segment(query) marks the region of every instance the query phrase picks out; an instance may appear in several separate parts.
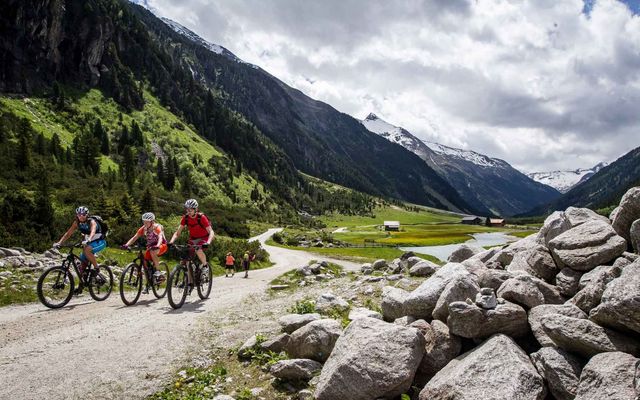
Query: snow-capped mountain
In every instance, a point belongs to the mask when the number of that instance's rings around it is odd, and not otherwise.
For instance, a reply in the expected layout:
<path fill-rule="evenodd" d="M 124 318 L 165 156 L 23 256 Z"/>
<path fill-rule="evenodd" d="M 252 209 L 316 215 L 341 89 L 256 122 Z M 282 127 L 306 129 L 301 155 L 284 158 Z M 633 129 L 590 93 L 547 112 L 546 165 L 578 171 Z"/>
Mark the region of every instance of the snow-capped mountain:
<path fill-rule="evenodd" d="M 487 156 L 473 151 L 460 149 L 447 146 L 434 142 L 424 141 L 414 136 L 407 130 L 389 123 L 371 112 L 361 123 L 370 131 L 404 147 L 416 154 L 428 164 L 447 179 L 468 203 L 476 207 L 491 210 L 494 214 L 508 216 L 525 212 L 538 205 L 548 203 L 561 194 L 551 187 L 536 182 L 515 169 L 505 161 Z"/>
<path fill-rule="evenodd" d="M 592 176 L 609 164 L 605 162 L 601 162 L 592 168 L 586 169 L 579 169 L 567 171 L 538 172 L 527 174 L 531 179 L 555 188 L 562 193 L 566 193 L 572 188 L 577 185 L 588 180 Z"/>

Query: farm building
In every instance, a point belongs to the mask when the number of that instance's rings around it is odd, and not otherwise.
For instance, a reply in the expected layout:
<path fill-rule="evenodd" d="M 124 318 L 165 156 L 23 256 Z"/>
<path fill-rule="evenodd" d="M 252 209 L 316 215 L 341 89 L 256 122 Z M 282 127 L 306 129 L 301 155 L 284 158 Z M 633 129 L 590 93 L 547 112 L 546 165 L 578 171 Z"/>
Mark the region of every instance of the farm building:
<path fill-rule="evenodd" d="M 475 225 L 481 225 L 483 221 L 483 219 L 479 217 L 475 216 L 470 216 L 466 217 L 463 217 L 461 221 L 462 224 Z"/>
<path fill-rule="evenodd" d="M 400 222 L 398 221 L 384 221 L 384 230 L 387 231 L 399 231 L 400 229 Z"/>
<path fill-rule="evenodd" d="M 487 218 L 486 221 L 486 225 L 489 226 L 505 226 L 505 222 L 506 223 L 504 219 L 494 218 Z"/>

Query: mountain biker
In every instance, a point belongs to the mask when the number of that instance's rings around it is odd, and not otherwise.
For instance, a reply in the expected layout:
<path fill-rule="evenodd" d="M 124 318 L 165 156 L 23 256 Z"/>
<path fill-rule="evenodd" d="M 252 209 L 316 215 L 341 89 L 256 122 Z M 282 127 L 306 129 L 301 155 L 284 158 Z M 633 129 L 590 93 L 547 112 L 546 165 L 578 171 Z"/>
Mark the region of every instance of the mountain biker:
<path fill-rule="evenodd" d="M 226 278 L 230 274 L 231 277 L 233 277 L 235 273 L 235 267 L 234 269 L 235 259 L 230 251 L 226 254 L 225 261 L 225 276 Z"/>
<path fill-rule="evenodd" d="M 208 266 L 206 255 L 202 249 L 210 245 L 215 236 L 208 219 L 204 214 L 198 211 L 198 202 L 194 199 L 188 199 L 184 205 L 186 212 L 182 218 L 178 228 L 170 240 L 169 245 L 172 245 L 187 225 L 189 232 L 189 237 L 188 244 L 191 246 L 201 246 L 195 252 L 201 262 L 203 268 Z M 193 282 L 190 269 L 189 271 L 189 282 Z M 194 250 L 192 248 L 189 253 L 192 255 Z"/>
<path fill-rule="evenodd" d="M 164 234 L 164 230 L 162 225 L 156 222 L 154 213 L 146 212 L 142 216 L 143 225 L 130 240 L 121 247 L 127 249 L 139 238 L 143 236 L 146 238 L 146 245 L 147 249 L 145 253 L 144 258 L 147 263 L 148 268 L 150 268 L 157 282 L 165 278 L 159 270 L 159 256 L 160 256 L 167 252 L 168 248 L 166 239 Z M 148 293 L 148 289 L 146 287 L 144 292 Z M 149 261 L 153 261 L 152 265 L 149 265 Z"/>
<path fill-rule="evenodd" d="M 103 236 L 100 224 L 93 218 L 89 216 L 89 209 L 84 206 L 78 206 L 75 211 L 76 217 L 70 227 L 60 239 L 59 241 L 53 244 L 53 248 L 59 248 L 77 229 L 85 236 L 82 242 L 83 248 L 83 252 L 80 256 L 81 264 L 79 270 L 81 277 L 84 273 L 84 271 L 89 261 L 94 267 L 97 273 L 100 270 L 94 255 L 106 248 L 107 244 L 105 237 Z M 83 289 L 82 279 L 80 279 L 79 287 L 75 289 L 75 294 L 81 293 Z"/>

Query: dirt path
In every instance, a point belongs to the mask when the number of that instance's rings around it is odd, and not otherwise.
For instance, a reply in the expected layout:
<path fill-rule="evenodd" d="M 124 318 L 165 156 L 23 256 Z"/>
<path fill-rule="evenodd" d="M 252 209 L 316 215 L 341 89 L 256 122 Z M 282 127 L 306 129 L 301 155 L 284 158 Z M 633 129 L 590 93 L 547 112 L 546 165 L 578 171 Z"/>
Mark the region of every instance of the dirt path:
<path fill-rule="evenodd" d="M 142 398 L 161 388 L 186 352 L 193 351 L 193 336 L 206 318 L 225 312 L 248 296 L 264 290 L 272 279 L 311 260 L 329 260 L 349 270 L 359 269 L 359 265 L 351 262 L 331 259 L 303 252 L 264 245 L 265 241 L 279 229 L 272 229 L 254 239 L 260 240 L 269 253 L 275 265 L 270 268 L 250 272 L 250 279 L 243 279 L 238 273 L 233 279 L 215 278 L 211 298 L 201 302 L 194 293 L 181 310 L 171 310 L 166 299 L 157 300 L 151 295 L 145 295 L 134 307 L 125 307 L 115 291 L 106 302 L 93 302 L 88 295 L 73 299 L 69 305 L 59 310 L 47 310 L 41 303 L 0 308 L 0 368 L 4 382 L 0 387 L 0 399 L 55 399 Z"/>

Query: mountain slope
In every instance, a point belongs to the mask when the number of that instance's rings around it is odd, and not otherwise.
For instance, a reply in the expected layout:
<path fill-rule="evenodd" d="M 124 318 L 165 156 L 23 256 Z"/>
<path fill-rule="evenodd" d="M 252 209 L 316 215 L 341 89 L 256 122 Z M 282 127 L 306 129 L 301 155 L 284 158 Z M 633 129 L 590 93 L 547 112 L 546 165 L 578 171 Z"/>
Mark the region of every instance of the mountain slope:
<path fill-rule="evenodd" d="M 262 132 L 283 149 L 300 171 L 311 175 L 374 195 L 393 197 L 415 203 L 454 210 L 469 212 L 473 210 L 445 180 L 413 154 L 369 132 L 350 116 L 339 112 L 326 104 L 312 99 L 258 68 L 211 50 L 202 40 L 185 34 L 184 30 L 175 31 L 176 25 L 168 26 L 144 8 L 132 5 L 135 13 L 155 36 L 156 43 L 189 70 L 195 78 L 215 89 L 226 104 L 248 118 Z"/>
<path fill-rule="evenodd" d="M 585 207 L 595 209 L 607 207 L 617 204 L 622 196 L 629 188 L 640 185 L 640 146 L 601 169 L 586 181 L 577 185 L 560 197 L 549 204 L 538 207 L 526 213 L 526 216 L 546 215 L 556 210 L 563 210 L 570 206 Z"/>
<path fill-rule="evenodd" d="M 567 171 L 536 172 L 527 174 L 527 176 L 536 181 L 549 186 L 553 187 L 562 193 L 566 193 L 573 187 L 588 180 L 592 176 L 604 167 L 608 165 L 608 163 L 600 163 L 592 168 L 586 169 L 579 169 Z"/>
<path fill-rule="evenodd" d="M 395 126 L 383 120 L 372 113 L 360 122 L 369 130 L 392 142 L 397 143 L 418 155 L 423 160 L 447 179 L 468 203 L 479 209 L 484 208 L 495 214 L 509 216 L 520 213 L 542 203 L 546 203 L 558 196 L 558 192 L 554 189 L 536 182 L 516 170 L 503 160 L 491 158 L 475 152 L 453 148 L 436 143 L 422 141 L 403 128 Z"/>

